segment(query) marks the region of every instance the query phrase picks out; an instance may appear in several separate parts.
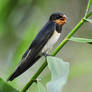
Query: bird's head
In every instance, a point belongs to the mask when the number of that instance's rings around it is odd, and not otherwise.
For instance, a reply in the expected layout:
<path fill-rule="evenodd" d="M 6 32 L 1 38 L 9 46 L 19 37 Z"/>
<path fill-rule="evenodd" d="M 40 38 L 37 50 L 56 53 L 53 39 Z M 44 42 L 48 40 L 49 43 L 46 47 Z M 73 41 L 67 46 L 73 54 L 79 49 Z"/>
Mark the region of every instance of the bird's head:
<path fill-rule="evenodd" d="M 50 16 L 49 21 L 52 21 L 61 26 L 65 24 L 67 19 L 66 15 L 62 14 L 64 13 L 57 12 L 59 13 L 54 13 Z"/>

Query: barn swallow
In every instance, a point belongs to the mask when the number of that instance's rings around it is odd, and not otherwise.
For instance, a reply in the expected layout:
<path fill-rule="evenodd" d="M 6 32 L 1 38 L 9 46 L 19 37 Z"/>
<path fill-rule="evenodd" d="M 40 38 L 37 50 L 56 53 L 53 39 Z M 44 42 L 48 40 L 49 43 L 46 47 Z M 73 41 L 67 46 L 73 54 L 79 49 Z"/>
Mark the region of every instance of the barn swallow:
<path fill-rule="evenodd" d="M 41 56 L 45 55 L 52 46 L 56 43 L 60 36 L 62 30 L 62 26 L 66 23 L 66 17 L 63 13 L 57 12 L 59 13 L 53 13 L 50 17 L 48 21 L 45 25 L 37 35 L 27 50 L 22 57 L 21 62 L 16 69 L 11 75 L 8 79 L 8 81 L 12 81 L 12 80 L 20 75 L 32 66 Z"/>

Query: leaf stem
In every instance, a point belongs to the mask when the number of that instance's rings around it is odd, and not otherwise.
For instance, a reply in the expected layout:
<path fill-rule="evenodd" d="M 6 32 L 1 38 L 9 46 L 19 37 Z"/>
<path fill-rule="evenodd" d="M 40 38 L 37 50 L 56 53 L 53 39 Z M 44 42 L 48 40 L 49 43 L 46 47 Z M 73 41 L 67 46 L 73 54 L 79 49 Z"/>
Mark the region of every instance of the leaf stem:
<path fill-rule="evenodd" d="M 83 17 L 81 20 L 72 30 L 65 38 L 56 49 L 52 52 L 52 56 L 55 56 L 60 50 L 69 40 L 70 36 L 71 38 L 73 34 L 83 25 L 85 21 Z M 45 61 L 38 70 L 33 76 L 31 79 L 30 81 L 29 79 L 29 81 L 24 87 L 21 91 L 22 92 L 26 92 L 29 87 L 35 82 L 33 81 L 37 79 L 37 78 L 45 68 L 47 65 L 47 61 Z M 92 12 L 91 12 L 85 17 L 87 18 L 91 16 L 92 14 Z"/>

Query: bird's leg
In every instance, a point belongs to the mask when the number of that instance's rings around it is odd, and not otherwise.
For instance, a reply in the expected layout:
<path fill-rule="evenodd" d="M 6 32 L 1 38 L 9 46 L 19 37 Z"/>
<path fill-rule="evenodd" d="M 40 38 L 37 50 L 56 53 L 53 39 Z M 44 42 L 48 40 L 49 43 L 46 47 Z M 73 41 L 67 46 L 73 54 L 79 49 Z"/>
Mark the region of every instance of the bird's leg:
<path fill-rule="evenodd" d="M 47 56 L 51 56 L 53 55 L 46 53 L 41 54 L 45 57 L 45 60 L 47 60 Z"/>
<path fill-rule="evenodd" d="M 39 81 L 41 81 L 41 79 L 37 79 L 39 78 L 36 79 L 32 81 L 36 83 Z"/>
<path fill-rule="evenodd" d="M 51 54 L 45 53 L 46 58 L 48 56 L 53 56 Z"/>

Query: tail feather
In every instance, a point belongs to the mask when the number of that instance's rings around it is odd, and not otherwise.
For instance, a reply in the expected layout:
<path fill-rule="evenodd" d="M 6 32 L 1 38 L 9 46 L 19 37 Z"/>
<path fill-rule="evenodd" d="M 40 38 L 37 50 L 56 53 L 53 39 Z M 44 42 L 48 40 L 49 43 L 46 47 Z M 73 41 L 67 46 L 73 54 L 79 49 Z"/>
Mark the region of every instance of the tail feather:
<path fill-rule="evenodd" d="M 7 80 L 7 81 L 11 81 L 20 75 L 32 66 L 41 56 L 38 56 L 32 60 L 28 61 L 25 61 L 25 60 L 21 62 L 21 63 L 16 69 L 13 73 Z"/>

